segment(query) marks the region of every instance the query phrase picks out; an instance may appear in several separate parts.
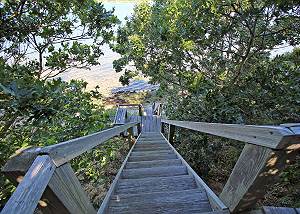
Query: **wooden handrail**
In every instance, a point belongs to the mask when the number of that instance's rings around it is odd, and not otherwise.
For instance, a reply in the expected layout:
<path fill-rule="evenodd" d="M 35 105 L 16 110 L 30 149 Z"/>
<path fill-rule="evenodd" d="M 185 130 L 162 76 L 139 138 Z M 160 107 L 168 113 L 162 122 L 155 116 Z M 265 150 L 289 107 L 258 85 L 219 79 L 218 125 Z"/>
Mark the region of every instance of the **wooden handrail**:
<path fill-rule="evenodd" d="M 248 125 L 226 124 L 211 123 L 184 121 L 165 120 L 162 119 L 162 123 L 169 124 L 169 129 L 168 138 L 171 143 L 174 137 L 175 126 L 231 139 L 241 141 L 246 143 L 242 152 L 234 168 L 219 197 L 231 212 L 242 212 L 252 207 L 259 199 L 263 198 L 267 189 L 267 185 L 275 181 L 279 177 L 280 173 L 287 163 L 291 162 L 299 153 L 300 147 L 300 124 L 282 124 L 279 126 L 262 126 Z"/>
<path fill-rule="evenodd" d="M 119 126 L 114 127 L 103 131 L 82 137 L 71 140 L 61 143 L 45 147 L 40 150 L 40 153 L 47 154 L 51 157 L 56 165 L 59 166 L 71 160 L 85 152 L 101 144 L 109 139 L 134 126 L 140 122 L 134 123 L 129 123 Z"/>
<path fill-rule="evenodd" d="M 81 185 L 70 165 L 69 161 L 87 151 L 101 144 L 107 140 L 129 129 L 130 129 L 141 122 L 134 122 L 115 127 L 96 133 L 54 145 L 41 148 L 28 149 L 13 157 L 6 163 L 2 170 L 14 183 L 21 176 L 25 174 L 23 181 L 19 184 L 17 188 L 1 213 L 33 213 L 42 195 L 51 203 L 51 206 L 44 206 L 45 213 L 53 213 L 53 207 L 63 213 L 97 213 L 90 202 Z"/>
<path fill-rule="evenodd" d="M 248 143 L 266 147 L 274 149 L 280 149 L 285 148 L 300 141 L 300 134 L 295 134 L 293 131 L 286 127 L 280 126 L 266 126 L 246 125 L 230 124 L 210 123 L 198 122 L 184 121 L 168 120 L 162 119 L 162 123 L 164 123 L 179 127 L 197 131 L 218 136 L 236 140 Z"/>

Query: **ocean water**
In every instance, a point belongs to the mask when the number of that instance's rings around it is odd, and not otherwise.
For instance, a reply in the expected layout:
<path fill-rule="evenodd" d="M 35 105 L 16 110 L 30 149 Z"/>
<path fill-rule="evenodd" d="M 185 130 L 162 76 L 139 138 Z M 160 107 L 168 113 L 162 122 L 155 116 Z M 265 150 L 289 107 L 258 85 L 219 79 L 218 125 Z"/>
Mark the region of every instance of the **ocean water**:
<path fill-rule="evenodd" d="M 74 69 L 68 72 L 61 74 L 59 77 L 66 81 L 73 79 L 82 79 L 88 83 L 87 88 L 89 90 L 94 89 L 97 85 L 100 87 L 100 91 L 104 96 L 108 96 L 113 88 L 121 86 L 119 79 L 122 73 L 116 73 L 113 68 L 113 61 L 119 58 L 120 56 L 109 48 L 106 44 L 102 49 L 105 55 L 100 58 L 100 65 L 90 67 L 90 69 Z M 125 17 L 130 17 L 133 12 L 135 5 L 137 4 L 136 1 L 105 1 L 103 4 L 106 9 L 110 10 L 114 8 L 115 10 L 114 14 L 118 17 L 121 22 L 121 26 L 125 21 Z"/>

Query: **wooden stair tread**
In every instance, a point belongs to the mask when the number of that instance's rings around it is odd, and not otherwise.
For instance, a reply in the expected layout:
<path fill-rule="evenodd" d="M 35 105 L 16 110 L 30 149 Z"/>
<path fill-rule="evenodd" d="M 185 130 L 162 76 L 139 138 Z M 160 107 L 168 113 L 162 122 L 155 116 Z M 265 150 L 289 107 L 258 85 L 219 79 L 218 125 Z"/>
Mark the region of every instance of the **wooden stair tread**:
<path fill-rule="evenodd" d="M 168 144 L 166 143 L 159 143 L 161 144 L 155 143 L 144 143 L 146 144 L 140 143 L 136 143 L 134 149 L 145 148 L 170 148 Z"/>
<path fill-rule="evenodd" d="M 174 154 L 174 152 L 170 149 L 171 150 L 167 150 L 151 151 L 137 151 L 133 150 L 131 154 L 131 157 L 138 156 L 145 156 L 152 155 L 150 156 L 155 155 L 161 155 Z"/>
<path fill-rule="evenodd" d="M 148 147 L 141 147 L 135 148 L 134 147 L 133 152 L 138 151 L 165 151 L 169 150 L 169 151 L 171 150 L 172 151 L 169 146 L 152 146 Z"/>
<path fill-rule="evenodd" d="M 207 186 L 203 184 L 203 181 L 196 176 L 195 173 L 169 143 L 159 131 L 155 132 L 149 132 L 158 128 L 155 124 L 153 126 L 147 123 L 154 123 L 157 118 L 142 117 L 142 131 L 122 166 L 109 192 L 109 197 L 106 197 L 104 205 L 100 209 L 101 213 L 122 213 L 127 214 L 135 213 L 139 214 L 156 213 L 193 213 L 220 214 L 224 212 L 213 212 L 211 202 L 206 195 L 211 193 L 207 191 Z"/>
<path fill-rule="evenodd" d="M 182 165 L 182 164 L 181 160 L 177 159 L 168 159 L 166 160 L 159 160 L 147 161 L 129 162 L 125 165 L 125 169 L 145 168 L 157 167 L 161 166 L 178 166 Z"/>
<path fill-rule="evenodd" d="M 160 160 L 177 159 L 177 156 L 174 154 L 161 154 L 163 155 L 157 154 L 158 155 L 152 154 L 154 155 L 137 156 L 130 156 L 128 160 L 128 161 L 132 162 L 145 161 Z"/>
<path fill-rule="evenodd" d="M 162 139 L 160 140 L 141 140 L 137 141 L 137 144 L 166 144 L 168 143 L 164 140 Z"/>
<path fill-rule="evenodd" d="M 149 168 L 129 169 L 124 169 L 121 175 L 121 178 L 128 179 L 142 178 L 151 177 L 164 177 L 180 175 L 185 175 L 187 174 L 187 170 L 185 166 L 170 166 L 166 167 L 155 167 Z"/>
<path fill-rule="evenodd" d="M 139 194 L 124 194 L 114 195 L 109 205 L 108 213 L 196 213 L 207 212 L 212 211 L 206 195 L 206 192 L 198 189 L 192 189 L 194 190 L 177 191 L 161 192 L 157 193 Z"/>
<path fill-rule="evenodd" d="M 189 175 L 184 175 L 180 176 L 166 177 L 162 177 L 135 179 L 120 179 L 117 186 L 116 193 L 117 194 L 127 194 L 148 193 L 156 192 L 169 191 L 179 191 L 183 190 L 196 189 L 197 185 L 193 177 Z"/>

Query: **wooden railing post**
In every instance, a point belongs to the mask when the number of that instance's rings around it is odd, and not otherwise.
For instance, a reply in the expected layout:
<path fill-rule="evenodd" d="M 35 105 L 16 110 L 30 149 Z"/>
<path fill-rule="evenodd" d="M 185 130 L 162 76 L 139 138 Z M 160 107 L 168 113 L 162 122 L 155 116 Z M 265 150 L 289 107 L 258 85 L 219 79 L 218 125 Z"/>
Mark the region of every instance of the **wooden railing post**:
<path fill-rule="evenodd" d="M 133 127 L 132 127 L 127 130 L 128 134 L 128 138 L 127 138 L 129 145 L 129 150 L 134 144 L 135 140 L 134 136 Z"/>
<path fill-rule="evenodd" d="M 294 159 L 299 152 L 300 144 L 294 146 L 293 148 L 284 150 L 285 149 L 278 150 L 256 145 L 246 144 L 230 176 L 220 196 L 220 198 L 229 209 L 232 212 L 241 212 L 250 209 L 258 200 L 263 198 L 267 190 L 268 184 L 274 183 L 278 178 L 280 173 L 287 163 Z"/>
<path fill-rule="evenodd" d="M 43 203 L 39 205 L 39 209 L 44 213 L 59 214 L 81 214 L 96 213 L 96 211 L 90 202 L 86 194 L 82 188 L 69 163 L 67 163 L 56 168 L 51 178 L 49 177 L 45 177 L 44 180 L 50 179 L 48 185 L 40 199 Z M 41 149 L 38 148 L 34 149 L 29 149 L 27 152 L 25 151 L 19 155 L 12 158 L 7 163 L 2 170 L 11 180 L 15 183 L 20 180 L 30 167 L 33 161 L 38 156 L 37 152 Z"/>
<path fill-rule="evenodd" d="M 161 122 L 161 133 L 164 134 L 165 132 L 164 128 L 164 124 L 165 123 Z"/>
<path fill-rule="evenodd" d="M 56 169 L 50 181 L 48 186 L 53 192 L 56 199 L 52 200 L 54 201 L 58 199 L 60 203 L 53 204 L 55 208 L 52 213 L 58 213 L 65 208 L 69 213 L 74 214 L 89 214 L 89 213 L 93 214 L 97 213 L 90 201 L 82 187 L 71 166 L 70 163 L 65 163 L 67 164 L 62 165 Z M 46 199 L 51 200 L 49 197 Z"/>
<path fill-rule="evenodd" d="M 36 208 L 41 197 L 48 184 L 48 183 L 52 176 L 56 167 L 51 158 L 47 155 L 43 155 L 36 158 L 26 174 L 9 200 L 6 204 L 1 213 L 2 214 L 9 214 L 13 213 L 14 214 L 33 213 Z"/>
<path fill-rule="evenodd" d="M 168 137 L 168 141 L 172 144 L 174 142 L 175 130 L 175 126 L 170 124 L 169 123 Z"/>

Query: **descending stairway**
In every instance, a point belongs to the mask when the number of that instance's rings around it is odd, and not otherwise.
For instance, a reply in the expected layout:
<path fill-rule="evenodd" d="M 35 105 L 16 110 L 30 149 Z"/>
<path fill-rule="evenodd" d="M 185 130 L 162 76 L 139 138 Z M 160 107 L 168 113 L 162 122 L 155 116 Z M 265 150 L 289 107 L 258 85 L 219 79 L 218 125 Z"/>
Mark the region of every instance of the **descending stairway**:
<path fill-rule="evenodd" d="M 143 118 L 143 131 L 138 138 L 124 162 L 106 199 L 103 203 L 98 213 L 159 213 L 205 213 L 212 212 L 212 207 L 209 200 L 204 186 L 199 181 L 197 182 L 190 168 L 182 158 L 160 132 L 157 124 L 157 118 L 149 118 L 152 116 L 148 116 Z"/>
<path fill-rule="evenodd" d="M 127 118 L 127 109 L 118 109 L 115 119 L 115 127 L 97 133 L 42 148 L 32 148 L 23 151 L 9 160 L 2 170 L 13 180 L 22 176 L 23 179 L 3 209 L 1 214 L 11 214 L 34 213 L 39 200 L 45 202 L 47 206 L 39 207 L 43 213 L 96 213 L 74 172 L 69 162 L 73 159 L 117 135 L 125 136 L 124 132 L 128 133 L 127 138 L 131 148 L 103 201 L 97 213 L 151 214 L 166 213 L 184 213 L 227 214 L 231 211 L 237 213 L 246 211 L 250 214 L 300 213 L 300 209 L 294 208 L 263 207 L 263 209 L 250 211 L 255 203 L 261 198 L 266 190 L 263 186 L 274 178 L 274 170 L 278 171 L 278 167 L 284 163 L 290 162 L 299 152 L 299 124 L 287 124 L 279 126 L 249 126 L 233 124 L 218 124 L 199 122 L 167 120 L 161 120 L 159 105 L 154 105 L 141 112 L 141 105 L 138 105 L 139 109 L 138 121 L 128 123 L 133 117 Z M 231 139 L 247 142 L 219 198 L 194 171 L 161 133 L 164 129 L 160 124 L 169 124 L 168 139 L 172 140 L 176 126 Z M 138 139 L 133 144 L 133 129 L 137 125 Z M 275 152 L 276 159 L 281 161 L 270 166 L 270 160 L 273 164 Z M 284 149 L 290 148 L 287 155 Z"/>

